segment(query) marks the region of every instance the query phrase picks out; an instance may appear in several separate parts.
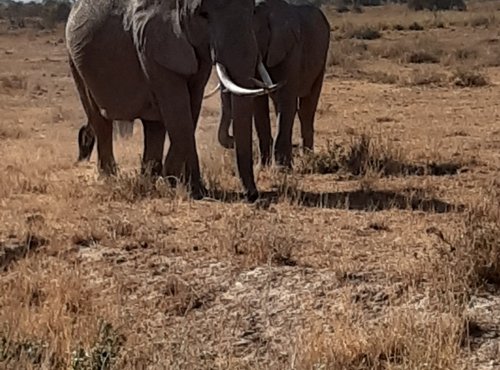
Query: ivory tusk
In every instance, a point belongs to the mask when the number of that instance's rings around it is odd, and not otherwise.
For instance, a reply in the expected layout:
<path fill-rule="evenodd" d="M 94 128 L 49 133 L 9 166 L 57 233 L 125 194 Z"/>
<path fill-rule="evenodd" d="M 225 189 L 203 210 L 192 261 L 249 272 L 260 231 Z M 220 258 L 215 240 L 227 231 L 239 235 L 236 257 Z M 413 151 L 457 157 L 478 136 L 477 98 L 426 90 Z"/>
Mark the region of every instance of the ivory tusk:
<path fill-rule="evenodd" d="M 258 80 L 254 78 L 251 78 L 252 82 L 254 82 L 255 85 L 264 89 L 268 92 L 272 92 L 278 89 L 282 84 L 277 83 L 277 84 L 268 85 L 263 82 Z"/>
<path fill-rule="evenodd" d="M 204 95 L 203 99 L 206 99 L 212 96 L 220 89 L 221 85 L 219 82 L 216 87 L 211 91 L 208 94 Z"/>
<path fill-rule="evenodd" d="M 265 85 L 266 83 L 267 87 L 270 87 L 274 85 L 270 76 L 267 70 L 263 64 L 261 60 L 258 65 L 258 71 Z"/>
<path fill-rule="evenodd" d="M 268 93 L 267 89 L 262 88 L 256 89 L 250 89 L 241 87 L 234 83 L 229 77 L 224 66 L 220 63 L 216 63 L 216 71 L 220 81 L 223 86 L 231 93 L 235 95 L 244 96 L 254 96 L 263 95 Z"/>

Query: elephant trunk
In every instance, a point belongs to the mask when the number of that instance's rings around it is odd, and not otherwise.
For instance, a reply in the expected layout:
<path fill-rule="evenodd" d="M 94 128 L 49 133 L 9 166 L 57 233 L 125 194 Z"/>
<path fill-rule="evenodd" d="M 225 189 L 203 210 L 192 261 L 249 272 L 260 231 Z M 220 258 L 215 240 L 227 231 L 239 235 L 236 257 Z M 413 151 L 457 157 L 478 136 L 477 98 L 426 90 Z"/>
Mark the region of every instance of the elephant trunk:
<path fill-rule="evenodd" d="M 241 10 L 236 7 L 232 13 L 230 19 L 226 18 L 224 22 L 217 24 L 212 23 L 212 56 L 221 85 L 221 89 L 226 89 L 234 95 L 231 101 L 234 143 L 235 144 L 237 168 L 248 200 L 254 201 L 258 196 L 253 171 L 252 138 L 253 102 L 252 95 L 266 93 L 264 88 L 256 88 L 252 79 L 255 75 L 259 58 L 257 43 L 253 31 L 252 14 L 249 10 L 245 17 L 241 17 Z M 246 94 L 250 90 L 252 94 Z"/>

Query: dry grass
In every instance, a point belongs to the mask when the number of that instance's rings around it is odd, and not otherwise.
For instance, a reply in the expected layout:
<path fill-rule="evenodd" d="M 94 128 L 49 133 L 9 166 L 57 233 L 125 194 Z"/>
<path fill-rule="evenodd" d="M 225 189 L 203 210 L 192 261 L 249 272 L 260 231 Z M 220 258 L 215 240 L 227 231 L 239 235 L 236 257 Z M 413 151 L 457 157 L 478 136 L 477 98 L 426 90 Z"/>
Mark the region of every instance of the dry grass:
<path fill-rule="evenodd" d="M 498 205 L 500 201 L 500 196 L 498 187 L 494 187 L 485 191 L 484 200 L 480 203 L 475 205 L 468 213 L 464 221 L 463 234 L 458 236 L 457 247 L 457 252 L 464 269 L 464 276 L 472 287 L 476 287 L 485 284 L 492 284 L 496 285 L 500 284 L 500 209 Z"/>
<path fill-rule="evenodd" d="M 317 116 L 314 154 L 296 155 L 294 171 L 255 168 L 262 199 L 254 205 L 243 204 L 232 152 L 221 149 L 216 140 L 219 103 L 216 97 L 205 101 L 197 135 L 202 171 L 211 197 L 202 201 L 191 201 L 182 187 L 172 189 L 166 181 L 146 178 L 137 174 L 142 146 L 142 131 L 136 129 L 131 140 L 117 140 L 115 148 L 121 174 L 108 180 L 97 175 L 95 156 L 90 163 L 76 164 L 76 134 L 84 116 L 68 72 L 60 29 L 55 34 L 29 30 L 0 34 L 0 116 L 0 367 L 8 369 L 196 369 L 219 368 L 244 369 L 492 369 L 498 365 L 500 253 L 500 200 L 498 179 L 500 139 L 498 120 L 500 70 L 494 60 L 498 54 L 498 10 L 490 3 L 471 3 L 467 12 L 408 12 L 401 6 L 368 7 L 362 14 L 329 14 L 334 31 L 328 71 Z M 294 142 L 299 141 L 299 124 L 294 125 Z"/>
<path fill-rule="evenodd" d="M 9 90 L 26 90 L 27 88 L 27 80 L 25 76 L 15 75 L 5 75 L 0 77 L 0 84 L 2 88 L 2 89 Z"/>
<path fill-rule="evenodd" d="M 472 70 L 468 69 L 462 67 L 456 70 L 453 75 L 453 82 L 455 86 L 464 87 L 483 87 L 489 85 L 488 78 L 484 74 L 479 71 Z"/>

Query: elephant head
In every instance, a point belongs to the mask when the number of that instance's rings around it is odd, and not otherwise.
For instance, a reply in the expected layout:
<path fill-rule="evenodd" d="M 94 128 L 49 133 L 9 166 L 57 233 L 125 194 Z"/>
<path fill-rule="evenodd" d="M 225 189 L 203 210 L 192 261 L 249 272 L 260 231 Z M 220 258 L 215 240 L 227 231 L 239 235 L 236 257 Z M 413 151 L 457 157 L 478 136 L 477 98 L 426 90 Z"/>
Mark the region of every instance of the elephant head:
<path fill-rule="evenodd" d="M 197 73 L 202 59 L 211 59 L 215 65 L 219 78 L 232 93 L 241 96 L 253 96 L 267 93 L 270 87 L 265 84 L 256 83 L 253 79 L 258 63 L 258 49 L 252 23 L 255 6 L 253 0 L 127 0 L 134 4 L 130 20 L 136 45 L 139 45 L 140 57 L 144 60 L 152 57 L 163 66 L 182 75 L 189 76 Z M 146 28 L 154 29 L 160 48 L 150 53 L 146 51 L 150 35 Z M 164 32 L 165 19 L 172 23 L 172 29 Z"/>
<path fill-rule="evenodd" d="M 300 20 L 297 13 L 285 2 L 281 0 L 257 0 L 254 18 L 254 28 L 258 43 L 259 51 L 263 58 L 267 67 L 271 68 L 281 63 L 300 40 Z"/>

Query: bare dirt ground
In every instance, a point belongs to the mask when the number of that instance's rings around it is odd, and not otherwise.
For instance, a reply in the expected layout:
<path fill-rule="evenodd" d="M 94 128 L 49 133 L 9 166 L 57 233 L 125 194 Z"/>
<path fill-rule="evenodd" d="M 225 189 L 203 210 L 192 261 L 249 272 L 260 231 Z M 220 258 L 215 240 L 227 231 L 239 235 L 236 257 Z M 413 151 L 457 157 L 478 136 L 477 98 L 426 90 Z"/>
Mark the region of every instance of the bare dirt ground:
<path fill-rule="evenodd" d="M 231 152 L 221 148 L 215 140 L 219 105 L 217 96 L 205 101 L 197 135 L 199 150 L 207 183 L 217 196 L 203 201 L 190 201 L 183 191 L 170 189 L 160 181 L 154 185 L 136 174 L 142 150 L 142 129 L 137 125 L 132 139 L 116 141 L 115 153 L 121 172 L 117 179 L 104 179 L 97 176 L 95 152 L 90 162 L 77 164 L 77 130 L 85 118 L 66 64 L 63 31 L 0 30 L 0 363 L 2 368 L 152 369 L 500 369 L 500 299 L 497 288 L 500 278 L 500 12 L 495 2 L 471 4 L 468 12 L 414 13 L 395 6 L 364 10 L 364 14 L 329 14 L 333 30 L 329 66 L 318 113 L 316 128 L 316 154 L 304 157 L 298 152 L 293 173 L 285 174 L 272 169 L 256 169 L 264 200 L 256 205 L 244 204 L 237 196 L 240 189 Z"/>

